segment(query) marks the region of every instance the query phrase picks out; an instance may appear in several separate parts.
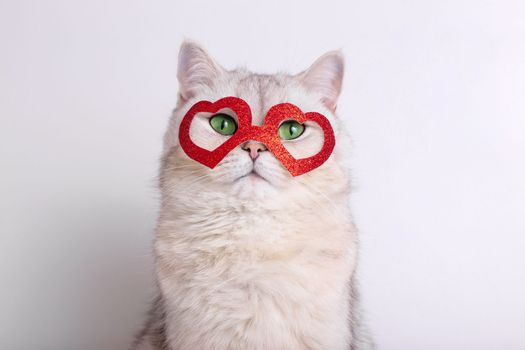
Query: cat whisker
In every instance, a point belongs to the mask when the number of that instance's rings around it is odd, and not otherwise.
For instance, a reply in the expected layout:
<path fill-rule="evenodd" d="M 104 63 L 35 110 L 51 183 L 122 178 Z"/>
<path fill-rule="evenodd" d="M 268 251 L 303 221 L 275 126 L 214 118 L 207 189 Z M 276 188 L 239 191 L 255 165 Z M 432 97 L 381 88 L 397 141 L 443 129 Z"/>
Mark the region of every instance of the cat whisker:
<path fill-rule="evenodd" d="M 317 197 L 313 195 L 318 195 L 322 196 L 329 205 L 331 210 L 325 209 L 325 211 L 339 220 L 346 217 L 342 212 L 338 206 L 323 192 L 317 189 L 313 188 L 308 184 L 301 181 L 297 181 L 301 184 L 303 184 L 307 192 L 311 196 L 310 198 L 320 207 L 326 207 L 322 203 L 315 199 Z"/>
<path fill-rule="evenodd" d="M 185 183 L 184 186 L 187 187 L 191 186 L 199 182 L 204 179 L 211 179 L 211 176 L 208 174 L 205 174 L 198 176 L 194 179 L 195 180 L 188 183 Z M 189 177 L 187 176 L 188 177 L 183 177 L 185 178 Z"/>
<path fill-rule="evenodd" d="M 188 165 L 173 166 L 168 168 L 171 170 L 177 170 L 182 169 L 193 168 L 197 170 L 198 170 L 199 166 L 195 164 L 186 164 Z"/>

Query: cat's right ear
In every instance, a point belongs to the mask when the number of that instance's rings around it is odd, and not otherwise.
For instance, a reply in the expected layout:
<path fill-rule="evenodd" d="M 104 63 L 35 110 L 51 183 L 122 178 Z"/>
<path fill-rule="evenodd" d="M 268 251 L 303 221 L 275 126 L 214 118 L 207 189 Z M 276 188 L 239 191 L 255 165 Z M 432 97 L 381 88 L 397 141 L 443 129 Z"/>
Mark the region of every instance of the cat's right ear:
<path fill-rule="evenodd" d="M 185 40 L 182 44 L 179 52 L 177 76 L 179 83 L 179 93 L 182 100 L 187 100 L 195 96 L 197 91 L 204 86 L 211 86 L 216 78 L 224 72 L 224 68 L 214 61 L 210 56 L 201 46 L 194 42 Z"/>
<path fill-rule="evenodd" d="M 330 51 L 319 58 L 305 71 L 299 74 L 298 76 L 302 84 L 309 90 L 318 95 L 321 102 L 327 107 L 333 111 L 336 109 L 338 98 L 341 92 L 344 72 L 344 59 L 343 54 L 339 51 Z"/>

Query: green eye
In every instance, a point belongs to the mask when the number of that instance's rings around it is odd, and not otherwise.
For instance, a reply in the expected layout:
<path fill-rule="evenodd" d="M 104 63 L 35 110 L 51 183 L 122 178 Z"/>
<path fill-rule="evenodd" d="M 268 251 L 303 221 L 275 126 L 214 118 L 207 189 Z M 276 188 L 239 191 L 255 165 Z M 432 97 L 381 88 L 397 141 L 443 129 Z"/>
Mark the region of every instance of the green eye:
<path fill-rule="evenodd" d="M 293 120 L 289 120 L 282 123 L 279 128 L 278 131 L 280 138 L 284 140 L 290 140 L 295 139 L 301 135 L 302 134 L 303 134 L 305 128 L 303 124 L 298 123 L 298 122 Z"/>
<path fill-rule="evenodd" d="M 237 125 L 235 120 L 230 116 L 226 114 L 222 113 L 217 113 L 210 118 L 210 124 L 215 131 L 223 135 L 231 135 L 235 133 L 237 129 Z"/>

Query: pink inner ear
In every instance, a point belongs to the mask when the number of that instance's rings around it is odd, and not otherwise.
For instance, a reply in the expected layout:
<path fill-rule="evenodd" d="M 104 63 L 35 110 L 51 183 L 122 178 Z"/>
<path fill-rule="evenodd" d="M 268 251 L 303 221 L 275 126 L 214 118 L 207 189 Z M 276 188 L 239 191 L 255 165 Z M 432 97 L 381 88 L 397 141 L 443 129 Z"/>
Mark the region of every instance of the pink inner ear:
<path fill-rule="evenodd" d="M 319 96 L 322 103 L 328 108 L 333 111 L 335 111 L 339 95 L 341 91 L 343 77 L 344 75 L 344 59 L 341 52 L 337 51 L 331 51 L 322 56 L 318 59 L 305 71 L 299 75 L 302 83 L 308 90 Z"/>
<path fill-rule="evenodd" d="M 335 139 L 332 127 L 326 117 L 316 112 L 309 112 L 305 114 L 296 106 L 290 103 L 283 103 L 271 107 L 266 116 L 264 125 L 260 127 L 251 125 L 251 111 L 248 105 L 244 100 L 234 97 L 226 97 L 213 103 L 206 101 L 200 101 L 193 105 L 183 118 L 179 131 L 179 140 L 182 148 L 189 157 L 213 169 L 231 150 L 247 140 L 263 142 L 281 163 L 294 177 L 314 169 L 324 163 L 332 152 L 335 145 Z M 223 108 L 231 108 L 237 115 L 239 124 L 237 132 L 213 151 L 209 151 L 197 145 L 192 141 L 189 133 L 192 120 L 198 112 L 207 112 L 214 113 Z M 295 159 L 284 147 L 278 135 L 278 127 L 283 120 L 292 118 L 302 123 L 309 120 L 315 122 L 322 128 L 324 135 L 324 145 L 318 153 L 310 157 L 302 159 Z"/>

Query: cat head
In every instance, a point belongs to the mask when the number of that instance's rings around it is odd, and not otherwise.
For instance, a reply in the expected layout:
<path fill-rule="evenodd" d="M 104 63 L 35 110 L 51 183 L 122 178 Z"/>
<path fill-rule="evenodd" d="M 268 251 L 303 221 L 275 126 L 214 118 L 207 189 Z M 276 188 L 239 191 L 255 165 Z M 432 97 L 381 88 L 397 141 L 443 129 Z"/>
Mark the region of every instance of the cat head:
<path fill-rule="evenodd" d="M 348 172 L 343 160 L 348 150 L 348 139 L 335 112 L 343 78 L 344 62 L 341 52 L 336 51 L 328 52 L 317 60 L 306 70 L 296 75 L 282 74 L 269 75 L 252 73 L 244 69 L 227 70 L 217 63 L 203 48 L 192 42 L 184 42 L 180 50 L 177 76 L 179 81 L 179 100 L 165 136 L 163 162 L 161 172 L 161 185 L 164 194 L 168 192 L 184 193 L 196 198 L 204 194 L 211 200 L 216 197 L 223 198 L 260 201 L 264 200 L 275 201 L 282 196 L 303 197 L 320 193 L 327 196 L 344 192 L 349 186 Z M 286 102 L 292 103 L 305 112 L 320 112 L 330 121 L 336 137 L 336 146 L 330 158 L 318 168 L 294 178 L 264 144 L 252 140 L 241 144 L 230 152 L 215 168 L 211 169 L 189 158 L 181 148 L 178 136 L 181 120 L 192 105 L 201 100 L 213 102 L 228 96 L 238 97 L 247 102 L 251 109 L 253 125 L 262 125 L 266 114 L 272 106 Z M 202 112 L 197 114 L 191 123 L 190 136 L 195 144 L 207 150 L 213 150 L 222 144 L 236 131 L 237 117 L 231 109 L 225 108 L 215 113 Z M 279 131 L 284 147 L 297 159 L 312 156 L 320 150 L 324 142 L 322 129 L 315 122 L 297 123 L 291 122 L 282 123 Z"/>

